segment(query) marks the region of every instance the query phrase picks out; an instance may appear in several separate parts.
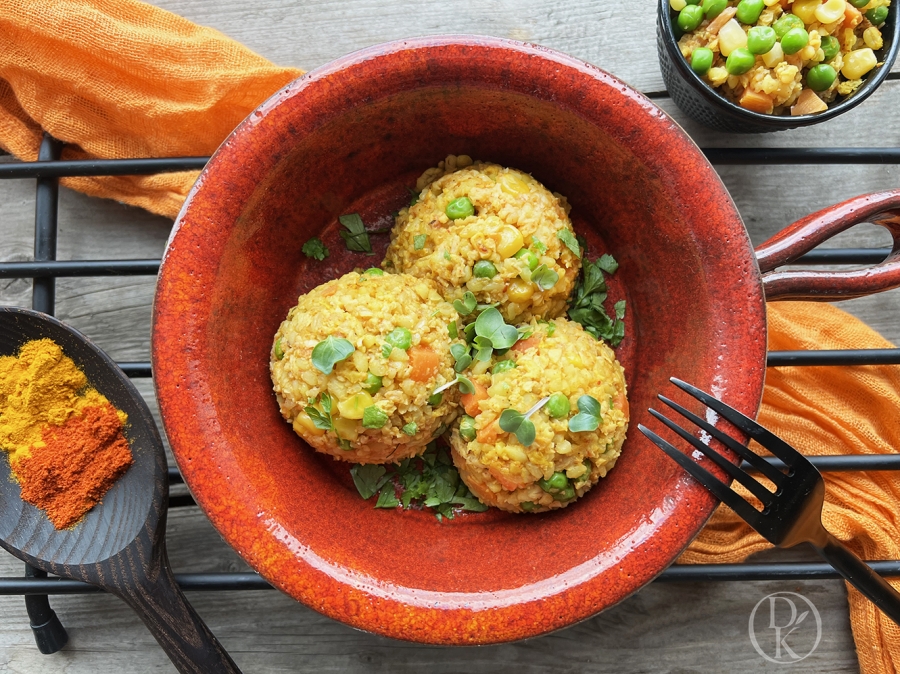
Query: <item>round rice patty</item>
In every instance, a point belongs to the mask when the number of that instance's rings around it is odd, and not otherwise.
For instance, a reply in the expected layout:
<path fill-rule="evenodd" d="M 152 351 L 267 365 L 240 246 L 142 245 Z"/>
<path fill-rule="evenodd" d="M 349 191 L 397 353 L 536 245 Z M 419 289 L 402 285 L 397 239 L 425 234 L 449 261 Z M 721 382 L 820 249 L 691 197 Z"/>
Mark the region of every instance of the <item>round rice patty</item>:
<path fill-rule="evenodd" d="M 532 503 L 529 513 L 564 507 L 585 493 L 614 466 L 625 438 L 629 417 L 624 373 L 611 348 L 584 331 L 579 324 L 561 318 L 547 323 L 533 322 L 534 335 L 516 344 L 505 358 L 514 360 L 517 367 L 495 374 L 486 374 L 476 379 L 487 389 L 488 397 L 477 403 L 478 414 L 474 416 L 478 436 L 469 443 L 460 436 L 458 419 L 451 432 L 452 457 L 463 481 L 484 504 L 512 512 L 525 512 L 522 503 Z M 535 442 L 525 448 L 512 433 L 504 433 L 497 422 L 505 408 L 524 413 L 543 398 L 558 392 L 565 394 L 571 403 L 568 418 L 550 419 L 545 405 L 530 417 L 536 432 Z M 578 411 L 577 402 L 581 395 L 590 395 L 600 403 L 601 421 L 596 431 L 571 432 L 567 423 Z M 568 501 L 560 501 L 540 487 L 537 480 L 550 478 L 554 472 L 565 472 L 576 496 Z M 464 397 L 468 410 L 474 409 Z"/>
<path fill-rule="evenodd" d="M 535 317 L 556 317 L 563 314 L 581 265 L 580 259 L 556 236 L 561 229 L 575 236 L 568 214 L 569 206 L 564 197 L 552 193 L 526 173 L 494 164 L 471 161 L 467 156 L 450 156 L 435 169 L 427 170 L 416 185 L 420 193 L 417 203 L 399 211 L 385 259 L 385 268 L 433 279 L 443 297 L 449 301 L 461 298 L 466 291 L 471 291 L 479 303 L 496 304 L 507 321 L 523 322 Z M 532 271 L 526 262 L 513 257 L 522 247 L 528 247 L 538 256 L 540 264 L 557 273 L 560 279 L 550 288 L 544 291 L 531 280 Z M 444 211 L 450 202 L 466 195 L 474 205 L 475 215 L 451 221 Z M 498 270 L 494 278 L 475 278 L 472 266 L 479 260 L 490 260 Z"/>
<path fill-rule="evenodd" d="M 455 386 L 444 392 L 441 403 L 436 408 L 426 403 L 435 388 L 455 378 L 447 324 L 458 316 L 453 308 L 441 298 L 431 282 L 401 274 L 361 274 L 353 272 L 326 283 L 301 296 L 275 334 L 270 364 L 274 390 L 283 417 L 293 425 L 293 429 L 316 450 L 355 463 L 381 463 L 400 460 L 420 453 L 434 436 L 455 418 L 458 408 L 458 392 Z M 328 336 L 350 340 L 356 350 L 326 375 L 311 364 L 312 349 Z M 382 428 L 365 428 L 361 419 L 341 417 L 340 405 L 358 394 L 365 405 L 372 404 L 389 416 Z M 317 409 L 324 413 L 320 396 L 325 391 L 331 396 L 334 430 L 318 429 L 304 410 L 313 400 Z M 382 353 L 386 335 L 399 326 L 412 331 L 411 348 L 407 351 L 394 347 L 387 358 Z M 411 359 L 425 347 L 438 355 L 438 366 L 413 371 Z M 367 400 L 363 386 L 369 373 L 382 377 L 382 387 Z M 280 342 L 283 358 L 277 359 L 274 345 Z"/>

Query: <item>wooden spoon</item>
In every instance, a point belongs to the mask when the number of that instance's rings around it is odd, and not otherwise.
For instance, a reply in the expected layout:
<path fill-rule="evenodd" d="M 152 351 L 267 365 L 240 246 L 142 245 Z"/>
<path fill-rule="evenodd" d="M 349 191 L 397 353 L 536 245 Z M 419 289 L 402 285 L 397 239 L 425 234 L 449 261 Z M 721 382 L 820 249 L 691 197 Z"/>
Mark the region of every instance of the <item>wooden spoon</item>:
<path fill-rule="evenodd" d="M 42 511 L 21 500 L 19 485 L 11 478 L 8 454 L 0 458 L 0 545 L 16 557 L 51 574 L 94 584 L 120 597 L 135 610 L 181 673 L 237 673 L 241 672 L 188 602 L 176 583 L 167 558 L 164 535 L 168 497 L 167 469 L 163 445 L 149 410 L 130 380 L 107 355 L 76 331 L 45 314 L 22 309 L 0 308 L 0 355 L 17 355 L 21 346 L 32 339 L 51 338 L 87 376 L 89 383 L 129 416 L 124 432 L 131 445 L 135 462 L 79 524 L 68 530 L 57 530 Z"/>

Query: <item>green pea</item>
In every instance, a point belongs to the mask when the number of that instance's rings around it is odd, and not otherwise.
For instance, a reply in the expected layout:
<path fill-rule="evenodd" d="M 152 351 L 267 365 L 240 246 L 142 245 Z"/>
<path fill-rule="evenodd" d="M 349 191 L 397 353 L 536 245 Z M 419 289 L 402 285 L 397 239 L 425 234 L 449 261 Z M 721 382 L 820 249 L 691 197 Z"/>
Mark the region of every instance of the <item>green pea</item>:
<path fill-rule="evenodd" d="M 807 74 L 807 85 L 814 91 L 818 92 L 827 90 L 831 86 L 835 80 L 837 75 L 835 69 L 831 66 L 827 64 L 818 64 L 809 70 Z"/>
<path fill-rule="evenodd" d="M 474 206 L 470 199 L 464 196 L 451 201 L 447 206 L 445 210 L 446 215 L 452 220 L 464 218 L 468 217 L 474 214 Z"/>
<path fill-rule="evenodd" d="M 557 494 L 554 495 L 554 499 L 558 501 L 566 501 L 574 499 L 576 495 L 574 487 L 571 485 L 567 485 L 564 489 L 560 490 Z"/>
<path fill-rule="evenodd" d="M 768 26 L 753 26 L 748 32 L 747 38 L 748 42 L 747 47 L 750 52 L 755 55 L 760 55 L 768 53 L 774 46 L 777 41 L 775 30 Z"/>
<path fill-rule="evenodd" d="M 473 275 L 477 278 L 492 278 L 497 275 L 497 270 L 494 264 L 488 260 L 478 260 L 473 267 Z"/>
<path fill-rule="evenodd" d="M 809 43 L 809 33 L 803 28 L 791 28 L 781 39 L 781 44 L 784 54 L 791 55 L 797 53 Z"/>
<path fill-rule="evenodd" d="M 755 63 L 755 56 L 746 48 L 741 47 L 733 50 L 726 60 L 725 69 L 731 75 L 740 75 L 745 73 L 752 69 Z"/>
<path fill-rule="evenodd" d="M 386 336 L 386 342 L 396 349 L 406 350 L 410 348 L 412 336 L 410 331 L 406 328 L 402 327 L 397 327 Z"/>
<path fill-rule="evenodd" d="M 428 405 L 435 407 L 440 405 L 443 397 L 441 393 L 435 393 L 430 396 L 427 400 Z"/>
<path fill-rule="evenodd" d="M 547 403 L 546 407 L 548 415 L 552 418 L 562 418 L 568 416 L 570 409 L 570 403 L 567 397 L 563 394 L 558 392 L 551 395 Z"/>
<path fill-rule="evenodd" d="M 520 508 L 525 512 L 532 512 L 535 507 L 535 503 L 528 501 L 520 503 Z"/>
<path fill-rule="evenodd" d="M 870 0 L 849 0 L 850 4 L 857 8 L 861 8 L 864 7 L 868 4 Z"/>
<path fill-rule="evenodd" d="M 557 471 L 548 479 L 541 479 L 537 482 L 543 491 L 550 493 L 560 491 L 569 486 L 568 479 L 564 472 Z"/>
<path fill-rule="evenodd" d="M 728 0 L 703 0 L 702 5 L 701 5 L 704 11 L 706 19 L 711 20 L 718 16 L 728 5 Z"/>
<path fill-rule="evenodd" d="M 773 23 L 772 28 L 776 31 L 776 36 L 780 39 L 790 30 L 794 28 L 803 28 L 805 24 L 803 22 L 800 18 L 792 14 L 783 14 L 780 18 Z"/>
<path fill-rule="evenodd" d="M 829 35 L 821 38 L 821 47 L 824 53 L 824 61 L 830 61 L 840 52 L 840 43 L 838 39 Z"/>
<path fill-rule="evenodd" d="M 691 69 L 701 77 L 707 73 L 713 64 L 714 56 L 713 52 L 708 48 L 700 47 L 695 49 L 691 55 Z"/>
<path fill-rule="evenodd" d="M 762 11 L 764 8 L 764 4 L 763 0 L 741 0 L 737 6 L 735 15 L 738 21 L 745 24 L 755 24 L 758 20 Z"/>
<path fill-rule="evenodd" d="M 492 374 L 497 374 L 508 371 L 516 367 L 515 361 L 511 360 L 501 360 L 495 364 L 491 370 Z"/>
<path fill-rule="evenodd" d="M 535 253 L 525 248 L 522 248 L 513 256 L 517 259 L 524 260 L 531 271 L 535 270 L 539 264 L 539 258 Z"/>
<path fill-rule="evenodd" d="M 686 5 L 679 13 L 677 19 L 678 26 L 685 32 L 689 32 L 695 30 L 703 20 L 704 16 L 702 7 L 695 5 Z"/>
<path fill-rule="evenodd" d="M 701 0 L 685 0 L 687 5 L 699 5 L 701 4 Z"/>
<path fill-rule="evenodd" d="M 362 386 L 363 390 L 371 395 L 375 395 L 383 386 L 382 377 L 373 374 L 369 372 Z"/>
<path fill-rule="evenodd" d="M 463 415 L 460 420 L 459 431 L 461 437 L 468 442 L 475 440 L 477 433 L 475 425 L 475 419 L 468 415 Z"/>
<path fill-rule="evenodd" d="M 884 23 L 888 15 L 888 7 L 880 6 L 869 10 L 865 14 L 866 18 L 875 26 L 878 26 Z"/>
<path fill-rule="evenodd" d="M 274 348 L 273 347 L 274 354 L 277 360 L 281 360 L 284 356 L 284 352 L 282 346 L 281 347 L 282 337 L 275 341 Z"/>
<path fill-rule="evenodd" d="M 385 273 L 382 269 L 375 267 L 366 269 L 363 273 L 364 275 L 375 276 L 381 276 Z"/>

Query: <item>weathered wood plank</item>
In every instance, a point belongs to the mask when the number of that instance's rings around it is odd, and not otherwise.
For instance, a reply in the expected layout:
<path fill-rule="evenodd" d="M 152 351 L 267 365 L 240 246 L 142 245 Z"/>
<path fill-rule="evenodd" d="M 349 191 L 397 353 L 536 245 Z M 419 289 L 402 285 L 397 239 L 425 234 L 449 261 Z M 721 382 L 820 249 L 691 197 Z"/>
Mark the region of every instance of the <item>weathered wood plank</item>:
<path fill-rule="evenodd" d="M 245 672 L 496 672 L 515 668 L 526 672 L 676 672 L 781 671 L 754 652 L 746 631 L 751 610 L 764 595 L 784 589 L 800 592 L 814 601 L 823 618 L 823 641 L 814 654 L 791 668 L 797 672 L 858 672 L 848 620 L 845 591 L 840 581 L 808 581 L 792 583 L 653 583 L 609 611 L 564 631 L 520 643 L 481 648 L 445 649 L 397 642 L 355 631 L 312 612 L 278 592 L 192 593 L 190 599 Z M 454 0 L 423 6 L 408 0 L 382 4 L 373 0 L 311 0 L 300 6 L 289 0 L 156 0 L 155 4 L 225 33 L 277 63 L 312 69 L 356 49 L 391 39 L 438 33 L 479 33 L 537 42 L 594 63 L 646 92 L 663 90 L 655 52 L 655 3 L 648 0 L 627 4 L 582 0 L 562 4 L 551 0 L 501 1 L 488 4 Z M 53 597 L 52 601 L 71 635 L 71 644 L 61 653 L 46 657 L 36 652 L 21 597 L 0 597 L 0 671 L 81 674 L 173 671 L 172 666 L 139 620 L 124 604 L 109 596 Z M 900 170 L 897 166 L 811 167 L 721 166 L 719 172 L 742 214 L 752 241 L 757 245 L 788 223 L 812 211 L 862 193 L 897 187 Z M 58 315 L 83 331 L 119 360 L 148 360 L 153 277 L 58 280 Z M 172 223 L 135 209 L 62 190 L 59 253 L 61 259 L 159 258 Z M 816 147 L 900 145 L 900 80 L 887 82 L 868 102 L 838 120 L 806 129 L 761 136 L 730 136 L 705 129 L 688 120 L 667 98 L 655 99 L 703 147 Z M 246 564 L 225 544 L 197 507 L 171 510 L 167 543 L 175 572 L 246 571 Z M 33 243 L 33 181 L 0 181 L 0 259 L 30 259 Z M 840 304 L 900 344 L 900 290 Z M 0 303 L 30 306 L 32 285 L 26 280 L 0 280 Z M 841 237 L 833 245 L 886 245 L 880 229 L 861 227 Z M 23 565 L 0 552 L 0 576 L 19 576 Z M 159 422 L 151 380 L 135 381 Z M 797 559 L 779 550 L 766 559 Z"/>

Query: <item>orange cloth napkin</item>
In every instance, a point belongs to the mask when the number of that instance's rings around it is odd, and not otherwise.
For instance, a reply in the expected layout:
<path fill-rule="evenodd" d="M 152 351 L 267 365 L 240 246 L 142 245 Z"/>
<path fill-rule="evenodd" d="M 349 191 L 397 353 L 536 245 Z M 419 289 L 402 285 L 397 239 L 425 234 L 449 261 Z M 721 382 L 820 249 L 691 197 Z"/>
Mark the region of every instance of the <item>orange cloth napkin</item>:
<path fill-rule="evenodd" d="M 854 367 L 788 367 L 768 368 L 759 422 L 805 455 L 870 454 L 896 454 L 900 444 L 900 366 L 858 366 Z M 826 494 L 822 520 L 827 529 L 864 559 L 900 559 L 900 482 L 895 472 L 825 472 Z M 832 305 L 809 302 L 775 302 L 768 304 L 768 349 L 777 350 L 893 348 L 892 344 L 862 322 Z M 852 626 L 862 674 L 894 674 L 900 664 L 900 628 L 847 583 Z M 742 561 L 752 553 L 772 547 L 729 508 L 721 506 L 681 558 L 680 563 L 728 563 Z M 750 500 L 756 500 L 737 484 L 734 489 Z M 889 581 L 900 590 L 900 580 Z"/>
<path fill-rule="evenodd" d="M 211 154 L 235 126 L 261 102 L 303 71 L 277 67 L 221 34 L 136 0 L 0 0 L 0 146 L 24 160 L 35 160 L 43 129 L 68 144 L 64 158 L 202 155 Z M 893 453 L 900 447 L 900 366 L 869 366 L 841 368 L 794 367 L 769 369 L 760 421 L 806 454 Z M 900 559 L 900 485 L 890 473 L 829 473 L 824 521 L 830 531 L 867 559 Z M 891 347 L 883 338 L 856 319 L 830 305 L 792 302 L 769 304 L 769 348 L 775 350 Z M 90 195 L 112 198 L 174 218 L 197 174 L 193 172 L 140 177 L 67 178 L 62 183 Z M 852 624 L 863 674 L 893 674 L 900 659 L 900 629 L 851 588 L 849 593 Z M 725 507 L 721 507 L 680 561 L 688 563 L 736 562 L 769 545 Z"/>
<path fill-rule="evenodd" d="M 43 130 L 67 144 L 62 159 L 204 156 L 211 154 L 238 124 L 271 94 L 304 72 L 295 68 L 278 67 L 215 30 L 198 26 L 179 16 L 135 0 L 0 0 L 0 147 L 26 161 L 36 161 Z M 64 178 L 61 184 L 90 195 L 112 198 L 174 219 L 199 172 L 193 171 L 145 176 Z"/>

